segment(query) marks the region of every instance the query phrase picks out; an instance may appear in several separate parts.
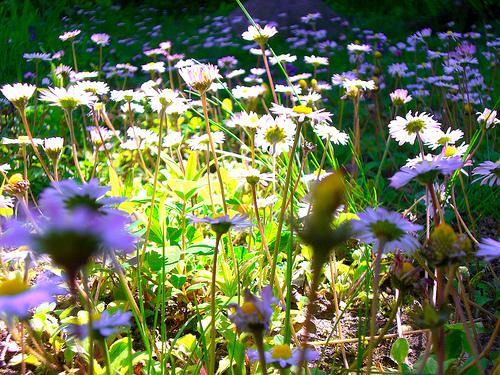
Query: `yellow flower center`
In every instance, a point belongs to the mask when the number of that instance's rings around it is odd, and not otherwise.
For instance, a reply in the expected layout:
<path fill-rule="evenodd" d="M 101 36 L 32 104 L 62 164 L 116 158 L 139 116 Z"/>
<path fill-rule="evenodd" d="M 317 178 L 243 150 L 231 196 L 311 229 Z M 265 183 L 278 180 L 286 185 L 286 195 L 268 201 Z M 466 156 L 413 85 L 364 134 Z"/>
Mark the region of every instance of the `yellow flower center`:
<path fill-rule="evenodd" d="M 416 119 L 410 121 L 406 124 L 405 129 L 408 133 L 416 133 L 420 132 L 425 129 L 426 125 L 425 121 L 421 120 L 423 119 L 416 118 Z"/>
<path fill-rule="evenodd" d="M 14 185 L 24 180 L 23 174 L 17 173 L 13 175 L 8 179 L 8 184 L 10 185 Z"/>
<path fill-rule="evenodd" d="M 312 108 L 308 107 L 304 105 L 293 106 L 293 110 L 295 113 L 304 114 L 309 114 L 313 111 Z"/>
<path fill-rule="evenodd" d="M 289 346 L 289 345 L 284 344 L 282 345 L 277 345 L 273 347 L 272 354 L 272 358 L 276 359 L 280 358 L 281 359 L 288 359 L 292 357 L 292 352 Z"/>
<path fill-rule="evenodd" d="M 455 155 L 457 152 L 457 148 L 453 146 L 447 146 L 445 150 L 444 156 L 449 157 Z"/>
<path fill-rule="evenodd" d="M 413 270 L 413 268 L 414 268 L 412 264 L 408 262 L 404 262 L 402 266 L 402 270 L 404 274 L 405 274 Z"/>
<path fill-rule="evenodd" d="M 242 304 L 241 309 L 245 314 L 251 314 L 258 311 L 254 303 L 247 301 Z"/>
<path fill-rule="evenodd" d="M 5 296 L 9 296 L 18 294 L 23 292 L 29 289 L 29 287 L 23 280 L 22 275 L 18 272 L 11 274 L 8 278 L 4 278 L 0 280 L 0 295 Z"/>

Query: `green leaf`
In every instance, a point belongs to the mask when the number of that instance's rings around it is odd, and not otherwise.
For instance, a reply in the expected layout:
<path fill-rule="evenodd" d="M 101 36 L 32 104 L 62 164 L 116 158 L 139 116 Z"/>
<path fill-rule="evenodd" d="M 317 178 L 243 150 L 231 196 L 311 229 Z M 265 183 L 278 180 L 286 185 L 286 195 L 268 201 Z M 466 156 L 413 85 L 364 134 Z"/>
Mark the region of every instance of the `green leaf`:
<path fill-rule="evenodd" d="M 391 348 L 390 355 L 393 360 L 401 366 L 404 362 L 409 352 L 409 346 L 408 341 L 404 338 L 398 338 L 393 344 Z"/>
<path fill-rule="evenodd" d="M 186 251 L 186 254 L 193 255 L 213 255 L 214 245 L 212 244 L 196 243 L 196 244 L 189 246 Z"/>
<path fill-rule="evenodd" d="M 129 353 L 128 349 L 129 345 L 129 337 L 125 337 L 116 341 L 109 347 L 109 354 L 111 363 L 111 367 L 116 370 L 126 366 L 128 363 L 128 357 Z"/>
<path fill-rule="evenodd" d="M 187 279 L 185 275 L 173 274 L 171 274 L 171 282 L 174 287 L 180 290 L 185 283 Z"/>
<path fill-rule="evenodd" d="M 175 268 L 180 258 L 180 249 L 176 246 L 167 246 L 165 249 L 165 257 L 163 257 L 161 253 L 156 251 L 151 251 L 146 254 L 145 258 L 152 272 L 159 272 L 165 265 L 165 272 L 169 272 Z"/>
<path fill-rule="evenodd" d="M 122 190 L 122 185 L 121 181 L 119 177 L 114 169 L 110 167 L 108 170 L 110 182 L 111 190 L 111 196 L 118 196 L 118 197 L 123 195 Z"/>
<path fill-rule="evenodd" d="M 446 359 L 452 359 L 459 358 L 462 353 L 463 349 L 462 341 L 462 336 L 466 336 L 463 331 L 456 330 L 452 330 L 447 333 L 445 337 Z"/>

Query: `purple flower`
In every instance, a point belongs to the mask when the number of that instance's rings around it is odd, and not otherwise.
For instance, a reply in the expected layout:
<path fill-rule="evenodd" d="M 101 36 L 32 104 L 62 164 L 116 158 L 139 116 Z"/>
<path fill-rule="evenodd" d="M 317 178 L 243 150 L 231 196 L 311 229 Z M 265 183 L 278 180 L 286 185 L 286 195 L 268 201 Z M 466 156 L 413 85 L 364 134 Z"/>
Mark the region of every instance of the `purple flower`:
<path fill-rule="evenodd" d="M 117 333 L 121 332 L 129 327 L 130 327 L 130 320 L 132 316 L 132 312 L 124 312 L 120 310 L 111 315 L 108 311 L 104 311 L 98 319 L 93 320 L 92 324 L 93 332 L 93 337 L 97 339 L 103 339 Z M 89 336 L 88 324 L 70 324 L 68 327 L 68 331 L 82 340 Z"/>
<path fill-rule="evenodd" d="M 40 196 L 40 206 L 44 209 L 48 208 L 53 210 L 60 209 L 66 209 L 71 210 L 80 207 L 84 207 L 92 211 L 95 211 L 101 214 L 125 214 L 125 212 L 113 208 L 110 206 L 122 203 L 125 199 L 121 197 L 105 197 L 105 195 L 111 188 L 107 186 L 99 186 L 98 179 L 93 179 L 85 184 L 80 184 L 73 180 L 70 179 L 52 183 L 50 187 L 45 189 Z"/>
<path fill-rule="evenodd" d="M 229 318 L 236 326 L 239 331 L 252 333 L 256 332 L 269 331 L 270 320 L 273 313 L 272 304 L 277 304 L 278 300 L 273 296 L 271 286 L 267 286 L 262 289 L 261 293 L 262 299 L 260 300 L 254 295 L 247 290 L 245 292 L 244 302 L 241 306 L 237 304 L 231 304 L 227 306 L 235 309 L 235 313 L 229 316 Z"/>
<path fill-rule="evenodd" d="M 477 251 L 476 256 L 485 258 L 488 261 L 490 261 L 499 257 L 500 257 L 500 242 L 491 238 L 486 238 L 481 241 L 479 245 L 479 250 Z"/>
<path fill-rule="evenodd" d="M 375 209 L 368 208 L 364 211 L 357 214 L 359 220 L 352 220 L 351 225 L 356 238 L 365 243 L 372 243 L 376 244 L 375 250 L 382 244 L 384 246 L 382 250 L 385 253 L 394 252 L 397 248 L 404 252 L 410 253 L 417 249 L 420 245 L 413 233 L 423 228 L 422 226 L 414 224 L 403 218 L 402 215 L 396 212 L 388 211 L 380 207 Z"/>
<path fill-rule="evenodd" d="M 488 184 L 489 186 L 500 185 L 500 159 L 496 161 L 498 162 L 486 161 L 482 163 L 471 172 L 475 176 L 481 176 L 476 179 L 473 182 L 481 181 L 480 185 Z"/>
<path fill-rule="evenodd" d="M 276 345 L 264 353 L 265 355 L 266 363 L 272 364 L 280 368 L 287 368 L 293 366 L 298 366 L 301 359 L 308 362 L 316 361 L 319 357 L 319 353 L 313 348 L 304 348 L 306 349 L 297 348 L 291 349 L 287 343 L 282 345 Z M 247 353 L 251 361 L 255 362 L 259 360 L 258 351 L 249 349 Z"/>
<path fill-rule="evenodd" d="M 459 157 L 443 158 L 439 156 L 430 160 L 425 160 L 421 162 L 413 167 L 402 167 L 400 171 L 390 178 L 391 181 L 390 186 L 397 189 L 401 188 L 414 179 L 420 183 L 426 185 L 433 182 L 439 174 L 450 175 L 463 166 L 462 160 Z"/>
<path fill-rule="evenodd" d="M 110 37 L 108 34 L 104 33 L 96 33 L 91 36 L 91 40 L 95 43 L 100 46 L 105 46 L 109 44 Z"/>
<path fill-rule="evenodd" d="M 242 230 L 253 225 L 251 221 L 247 215 L 243 215 L 237 214 L 231 218 L 227 215 L 219 216 L 214 218 L 206 217 L 201 218 L 192 215 L 188 215 L 188 219 L 189 219 L 191 223 L 205 223 L 210 224 L 212 229 L 216 234 L 221 235 L 226 233 L 232 228 L 236 230 Z"/>
<path fill-rule="evenodd" d="M 130 253 L 135 247 L 135 237 L 128 233 L 126 227 L 130 219 L 121 211 L 107 207 L 107 203 L 116 202 L 114 198 L 101 198 L 103 193 L 109 188 L 98 187 L 96 180 L 87 185 L 78 185 L 72 181 L 62 181 L 43 191 L 41 195 L 40 206 L 43 212 L 39 215 L 33 214 L 33 231 L 27 224 L 12 220 L 6 223 L 6 229 L 0 237 L 0 244 L 13 247 L 27 245 L 35 252 L 49 255 L 55 264 L 63 268 L 68 274 L 70 282 L 73 282 L 78 270 L 89 261 L 91 257 L 99 255 L 106 251 L 119 250 Z"/>
<path fill-rule="evenodd" d="M 55 301 L 55 296 L 65 293 L 64 289 L 52 282 L 48 281 L 41 282 L 31 288 L 23 279 L 21 273 L 15 272 L 6 278 L 0 279 L 0 314 L 5 316 L 8 321 L 12 321 L 15 316 L 21 319 L 26 319 L 30 315 L 30 310 L 38 306 L 43 303 Z"/>

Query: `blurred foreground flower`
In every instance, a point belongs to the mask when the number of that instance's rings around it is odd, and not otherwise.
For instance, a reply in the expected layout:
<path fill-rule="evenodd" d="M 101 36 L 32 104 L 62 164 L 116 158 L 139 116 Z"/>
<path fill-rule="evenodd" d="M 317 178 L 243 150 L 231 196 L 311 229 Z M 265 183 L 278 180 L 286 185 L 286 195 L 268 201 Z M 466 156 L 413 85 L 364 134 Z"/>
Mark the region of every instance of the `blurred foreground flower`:
<path fill-rule="evenodd" d="M 301 360 L 311 362 L 315 361 L 319 358 L 319 354 L 314 348 L 291 348 L 287 343 L 282 345 L 276 345 L 267 351 L 265 353 L 266 362 L 282 369 L 288 368 L 292 366 L 299 366 Z M 259 355 L 257 351 L 249 349 L 247 353 L 251 361 L 255 362 L 259 360 Z"/>
<path fill-rule="evenodd" d="M 7 229 L 0 238 L 2 246 L 18 246 L 27 245 L 35 252 L 49 255 L 55 264 L 63 268 L 67 273 L 71 288 L 75 287 L 75 279 L 78 272 L 93 257 L 108 251 L 119 250 L 130 252 L 135 248 L 135 237 L 128 233 L 126 229 L 129 219 L 121 211 L 106 207 L 109 198 L 98 199 L 106 192 L 107 188 L 98 186 L 96 181 L 90 184 L 80 186 L 72 181 L 63 181 L 53 185 L 61 188 L 61 192 L 54 188 L 49 188 L 42 192 L 40 202 L 41 214 L 37 216 L 32 215 L 34 231 L 29 228 L 29 223 L 23 223 L 12 220 L 7 223 Z"/>
<path fill-rule="evenodd" d="M 231 304 L 227 307 L 235 309 L 235 313 L 228 318 L 236 325 L 237 329 L 241 332 L 257 333 L 268 332 L 270 325 L 270 320 L 273 313 L 272 304 L 277 304 L 278 300 L 273 295 L 271 286 L 265 286 L 261 292 L 261 300 L 247 290 L 245 292 L 244 302 L 241 306 L 237 304 Z"/>
<path fill-rule="evenodd" d="M 108 311 L 104 311 L 100 316 L 96 317 L 92 320 L 92 330 L 93 328 L 92 337 L 95 339 L 101 340 L 114 334 L 122 332 L 130 327 L 130 321 L 132 316 L 131 312 L 118 311 L 111 315 Z M 68 331 L 82 340 L 89 336 L 89 328 L 88 324 L 72 324 L 68 326 Z"/>
<path fill-rule="evenodd" d="M 226 233 L 232 228 L 236 230 L 241 230 L 245 228 L 249 227 L 253 225 L 250 219 L 245 215 L 239 215 L 239 214 L 232 217 L 232 218 L 227 215 L 220 216 L 212 218 L 210 217 L 204 217 L 202 218 L 191 215 L 187 215 L 191 223 L 205 223 L 210 224 L 211 228 L 217 235 L 221 235 Z"/>
<path fill-rule="evenodd" d="M 479 249 L 476 254 L 476 256 L 484 258 L 489 261 L 500 257 L 500 241 L 492 239 L 493 238 L 486 238 L 481 241 L 479 245 Z"/>
<path fill-rule="evenodd" d="M 34 286 L 29 286 L 27 282 L 23 280 L 23 278 L 20 272 L 12 272 L 6 277 L 0 278 L 0 315 L 3 315 L 7 321 L 11 322 L 13 318 L 26 319 L 30 314 L 30 310 L 38 306 L 43 303 L 54 301 L 56 295 L 65 293 L 64 289 L 51 282 L 46 282 L 40 283 Z"/>

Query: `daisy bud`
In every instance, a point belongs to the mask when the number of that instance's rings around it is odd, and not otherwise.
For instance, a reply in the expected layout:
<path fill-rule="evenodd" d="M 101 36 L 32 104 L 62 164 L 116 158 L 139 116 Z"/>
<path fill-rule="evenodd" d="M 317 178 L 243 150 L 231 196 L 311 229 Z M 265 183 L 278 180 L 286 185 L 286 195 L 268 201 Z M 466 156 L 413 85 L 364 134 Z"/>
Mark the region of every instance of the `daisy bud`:
<path fill-rule="evenodd" d="M 437 266 L 440 266 L 456 262 L 471 252 L 472 247 L 469 239 L 462 235 L 457 235 L 453 228 L 449 224 L 443 223 L 436 227 L 431 234 L 427 245 L 424 252 L 428 259 Z"/>
<path fill-rule="evenodd" d="M 54 137 L 50 138 L 44 139 L 44 150 L 47 155 L 53 162 L 59 159 L 64 143 L 64 139 L 61 137 Z"/>

